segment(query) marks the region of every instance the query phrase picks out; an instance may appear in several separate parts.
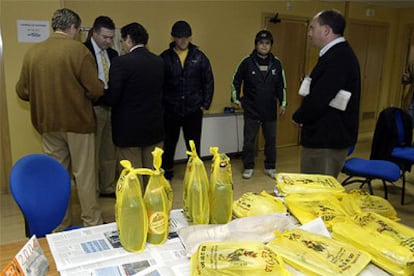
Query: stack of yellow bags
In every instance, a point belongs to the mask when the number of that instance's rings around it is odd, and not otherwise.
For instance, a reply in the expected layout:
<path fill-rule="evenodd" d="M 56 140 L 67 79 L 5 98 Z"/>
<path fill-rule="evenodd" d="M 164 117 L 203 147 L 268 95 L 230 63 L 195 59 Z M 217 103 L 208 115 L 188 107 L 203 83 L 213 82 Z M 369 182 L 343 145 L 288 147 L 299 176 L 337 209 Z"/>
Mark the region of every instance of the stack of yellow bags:
<path fill-rule="evenodd" d="M 334 238 L 351 244 L 371 254 L 372 258 L 372 262 L 387 271 L 393 275 L 414 275 L 414 230 L 397 222 L 375 213 L 361 213 L 349 219 L 335 219 L 332 225 L 332 234 Z"/>
<path fill-rule="evenodd" d="M 296 269 L 309 275 L 358 275 L 367 265 L 371 259 L 369 254 L 351 245 L 317 234 L 312 233 L 298 228 L 294 229 L 288 230 L 279 235 L 272 241 L 267 244 L 269 247 L 282 256 L 284 261 Z"/>
<path fill-rule="evenodd" d="M 274 275 L 287 276 L 292 276 L 292 274 L 286 270 L 284 263 L 280 255 L 274 252 L 272 249 L 260 242 L 247 241 L 245 242 L 206 242 L 201 244 L 191 258 L 191 275 L 217 275 L 258 276 Z"/>
<path fill-rule="evenodd" d="M 234 201 L 232 209 L 233 209 L 233 213 L 236 217 L 240 218 L 252 216 L 262 215 L 276 213 L 286 213 L 287 211 L 286 207 L 282 201 L 282 200 L 276 198 L 265 191 L 263 191 L 259 194 L 251 192 L 244 193 L 239 199 Z"/>

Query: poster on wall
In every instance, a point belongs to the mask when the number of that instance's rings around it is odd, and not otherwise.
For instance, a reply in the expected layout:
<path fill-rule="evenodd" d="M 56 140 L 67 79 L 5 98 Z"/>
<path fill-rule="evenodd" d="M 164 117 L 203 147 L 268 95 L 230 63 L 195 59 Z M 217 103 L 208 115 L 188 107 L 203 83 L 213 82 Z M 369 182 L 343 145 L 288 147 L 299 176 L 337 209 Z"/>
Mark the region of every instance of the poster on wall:
<path fill-rule="evenodd" d="M 35 43 L 40 42 L 46 40 L 49 36 L 50 32 L 49 23 L 48 21 L 41 21 L 21 20 L 17 20 L 17 26 L 18 42 L 25 43 Z"/>

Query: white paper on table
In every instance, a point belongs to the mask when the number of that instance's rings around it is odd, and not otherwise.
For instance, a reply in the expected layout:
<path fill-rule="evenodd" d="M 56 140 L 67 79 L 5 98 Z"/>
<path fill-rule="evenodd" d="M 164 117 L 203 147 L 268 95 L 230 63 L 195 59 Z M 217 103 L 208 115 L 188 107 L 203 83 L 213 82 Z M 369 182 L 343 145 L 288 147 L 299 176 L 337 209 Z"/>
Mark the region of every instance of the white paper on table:
<path fill-rule="evenodd" d="M 331 236 L 323 221 L 320 217 L 319 217 L 315 219 L 307 223 L 306 223 L 299 227 L 300 228 L 307 231 L 325 236 L 331 238 Z"/>

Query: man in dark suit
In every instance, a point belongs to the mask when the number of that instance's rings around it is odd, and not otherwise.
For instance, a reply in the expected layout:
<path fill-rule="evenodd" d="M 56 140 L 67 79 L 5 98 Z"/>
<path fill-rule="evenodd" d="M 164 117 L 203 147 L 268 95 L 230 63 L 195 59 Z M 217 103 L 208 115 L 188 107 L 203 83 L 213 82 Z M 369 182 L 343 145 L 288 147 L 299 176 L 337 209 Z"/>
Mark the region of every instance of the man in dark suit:
<path fill-rule="evenodd" d="M 97 121 L 96 142 L 96 153 L 97 177 L 98 183 L 97 188 L 101 196 L 110 197 L 115 197 L 116 174 L 117 160 L 116 161 L 115 147 L 112 140 L 111 131 L 112 133 L 110 118 L 111 110 L 109 106 L 102 103 L 102 101 L 98 101 L 94 106 Z M 100 16 L 95 19 L 91 30 L 91 34 L 84 44 L 91 52 L 95 59 L 98 70 L 98 77 L 105 83 L 105 91 L 108 87 L 110 63 L 114 57 L 118 56 L 118 52 L 110 47 L 112 44 L 115 33 L 115 25 L 111 18 L 104 16 Z"/>
<path fill-rule="evenodd" d="M 162 97 L 164 74 L 164 64 L 162 58 L 152 53 L 145 47 L 148 41 L 148 34 L 144 27 L 138 23 L 131 23 L 121 28 L 121 45 L 126 54 L 113 59 L 110 69 L 110 76 L 109 91 L 103 96 L 104 101 L 112 107 L 112 135 L 114 143 L 117 147 L 117 151 L 119 160 L 125 159 L 131 161 L 133 167 L 138 168 L 153 168 L 153 161 L 152 152 L 156 147 L 162 147 L 164 136 Z M 147 185 L 144 179 L 144 187 Z"/>
<path fill-rule="evenodd" d="M 299 91 L 301 95 L 305 96 L 301 106 L 293 115 L 293 121 L 301 127 L 301 140 L 302 150 L 301 173 L 325 174 L 337 177 L 342 168 L 348 152 L 349 147 L 353 146 L 357 141 L 358 132 L 360 97 L 361 82 L 360 77 L 360 68 L 358 60 L 350 45 L 343 36 L 346 24 L 344 16 L 338 10 L 325 10 L 318 13 L 313 19 L 310 25 L 309 35 L 312 46 L 321 49 L 318 62 L 308 77 L 304 81 Z"/>

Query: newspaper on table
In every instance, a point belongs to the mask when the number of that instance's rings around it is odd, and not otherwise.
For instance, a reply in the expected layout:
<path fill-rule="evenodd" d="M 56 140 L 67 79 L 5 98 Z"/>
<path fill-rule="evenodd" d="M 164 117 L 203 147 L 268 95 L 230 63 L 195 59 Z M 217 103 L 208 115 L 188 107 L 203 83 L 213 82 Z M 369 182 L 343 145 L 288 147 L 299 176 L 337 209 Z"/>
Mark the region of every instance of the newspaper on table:
<path fill-rule="evenodd" d="M 189 275 L 190 271 L 190 264 L 184 248 L 176 233 L 179 228 L 189 225 L 183 214 L 182 210 L 171 210 L 170 233 L 168 240 L 162 245 L 154 245 L 148 244 L 143 252 L 139 253 L 134 253 L 124 250 L 119 239 L 116 223 L 113 223 L 79 229 L 47 235 L 47 239 L 58 270 L 62 276 L 75 275 L 167 275 L 175 276 L 184 275 Z"/>
<path fill-rule="evenodd" d="M 117 275 L 121 276 L 132 275 L 161 275 L 182 276 L 190 274 L 190 263 L 188 258 L 186 257 L 184 248 L 178 238 L 168 239 L 162 246 L 156 246 L 148 244 L 143 252 L 139 253 L 130 253 L 124 256 L 80 266 L 60 271 L 61 276 L 97 275 Z"/>
<path fill-rule="evenodd" d="M 1 273 L 0 271 L 0 275 L 14 275 L 12 276 L 21 275 L 31 275 L 35 276 L 46 275 L 47 271 L 48 271 L 49 263 L 43 252 L 43 251 L 35 235 L 33 235 L 30 239 L 22 248 L 13 259 L 10 263 L 9 262 Z"/>
<path fill-rule="evenodd" d="M 120 243 L 117 230 L 116 223 L 107 224 L 98 226 L 81 228 L 76 230 L 51 234 L 47 236 L 48 243 L 56 263 L 56 266 L 62 276 L 73 276 L 88 275 L 103 276 L 110 275 L 121 276 L 132 275 L 147 276 L 151 275 L 174 276 L 187 276 L 191 274 L 190 262 L 187 255 L 184 247 L 176 232 L 183 227 L 188 226 L 188 223 L 181 209 L 171 211 L 170 220 L 170 234 L 168 240 L 162 245 L 154 245 L 148 244 L 143 252 L 139 253 L 132 253 L 123 249 Z M 330 235 L 321 219 L 316 220 L 302 226 L 306 230 L 326 235 Z M 360 275 L 367 276 L 386 276 L 390 275 L 374 265 L 370 264 Z M 302 276 L 304 274 L 288 266 L 293 275 Z"/>

